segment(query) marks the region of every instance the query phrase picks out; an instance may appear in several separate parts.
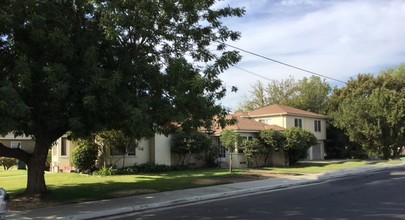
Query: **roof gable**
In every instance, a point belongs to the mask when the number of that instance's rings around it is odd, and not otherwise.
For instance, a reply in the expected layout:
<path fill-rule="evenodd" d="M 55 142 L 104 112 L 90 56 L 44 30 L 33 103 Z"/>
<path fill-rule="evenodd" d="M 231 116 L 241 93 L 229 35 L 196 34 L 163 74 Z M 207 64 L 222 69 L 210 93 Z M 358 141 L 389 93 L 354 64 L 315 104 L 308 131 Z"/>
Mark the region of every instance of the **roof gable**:
<path fill-rule="evenodd" d="M 267 116 L 284 115 L 288 115 L 299 116 L 324 119 L 327 117 L 322 115 L 307 111 L 283 105 L 278 104 L 274 104 L 266 107 L 264 107 L 247 113 L 251 117 L 262 117 Z"/>

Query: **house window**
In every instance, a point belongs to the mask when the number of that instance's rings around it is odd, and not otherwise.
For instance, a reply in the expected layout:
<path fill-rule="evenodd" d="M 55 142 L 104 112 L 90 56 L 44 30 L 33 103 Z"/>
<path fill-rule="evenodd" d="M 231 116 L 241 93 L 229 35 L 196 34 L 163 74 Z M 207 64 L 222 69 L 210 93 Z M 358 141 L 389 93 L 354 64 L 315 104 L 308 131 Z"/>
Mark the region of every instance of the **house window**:
<path fill-rule="evenodd" d="M 319 120 L 315 120 L 314 123 L 314 131 L 317 132 L 321 132 L 321 121 Z"/>
<path fill-rule="evenodd" d="M 296 118 L 294 120 L 294 126 L 300 128 L 302 128 L 302 119 Z"/>
<path fill-rule="evenodd" d="M 17 141 L 12 141 L 10 145 L 10 147 L 15 149 L 20 148 L 21 148 L 21 142 Z"/>
<path fill-rule="evenodd" d="M 133 142 L 135 143 L 130 144 L 132 145 L 127 146 L 127 152 L 128 156 L 135 156 L 136 154 L 136 148 L 138 145 L 136 141 Z"/>
<path fill-rule="evenodd" d="M 110 148 L 110 155 L 113 156 L 125 156 L 123 155 L 131 156 L 135 156 L 136 154 L 136 152 L 137 144 L 131 144 L 131 145 L 124 147 L 125 146 L 119 147 Z"/>
<path fill-rule="evenodd" d="M 113 147 L 111 148 L 110 149 L 110 155 L 112 156 L 116 156 L 125 155 L 126 152 L 125 151 L 127 150 L 122 147 Z"/>
<path fill-rule="evenodd" d="M 61 140 L 61 156 L 66 156 L 67 154 L 67 139 L 66 137 L 62 137 Z"/>
<path fill-rule="evenodd" d="M 218 157 L 221 158 L 225 158 L 226 156 L 226 150 L 224 146 L 220 145 L 219 146 L 219 152 Z"/>

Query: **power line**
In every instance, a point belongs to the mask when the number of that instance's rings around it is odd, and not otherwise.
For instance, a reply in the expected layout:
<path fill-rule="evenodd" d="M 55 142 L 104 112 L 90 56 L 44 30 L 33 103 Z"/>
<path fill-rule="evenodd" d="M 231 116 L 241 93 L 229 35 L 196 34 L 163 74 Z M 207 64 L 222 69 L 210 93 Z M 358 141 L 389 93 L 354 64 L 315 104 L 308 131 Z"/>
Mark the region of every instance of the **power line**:
<path fill-rule="evenodd" d="M 235 66 L 231 66 L 233 67 L 241 70 L 256 76 L 264 79 L 270 81 L 271 81 L 273 80 L 269 78 L 259 74 L 252 72 L 238 66 L 234 65 Z"/>
<path fill-rule="evenodd" d="M 340 80 L 324 75 L 307 70 L 302 68 L 285 63 L 259 54 L 234 46 L 226 43 L 222 43 L 228 46 L 238 50 L 255 56 L 283 65 L 305 72 L 318 76 L 342 83 L 347 84 L 346 82 Z M 255 74 L 253 75 L 257 75 L 259 74 Z M 260 76 L 260 77 L 264 78 L 261 76 Z"/>

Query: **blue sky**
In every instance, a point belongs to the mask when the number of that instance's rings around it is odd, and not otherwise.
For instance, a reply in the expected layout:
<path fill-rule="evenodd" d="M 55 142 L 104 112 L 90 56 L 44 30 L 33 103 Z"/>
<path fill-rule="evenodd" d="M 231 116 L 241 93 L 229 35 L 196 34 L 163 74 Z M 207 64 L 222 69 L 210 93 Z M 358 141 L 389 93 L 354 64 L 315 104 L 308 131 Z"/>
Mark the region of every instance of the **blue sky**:
<path fill-rule="evenodd" d="M 360 73 L 369 73 L 376 74 L 389 67 L 393 67 L 405 62 L 405 0 L 264 0 L 225 0 L 218 3 L 218 7 L 229 5 L 233 7 L 242 7 L 246 8 L 246 14 L 241 18 L 232 18 L 223 20 L 225 25 L 242 33 L 242 38 L 238 41 L 229 43 L 235 46 L 293 65 L 318 73 L 332 77 L 342 81 L 346 81 Z M 242 52 L 243 59 L 237 66 L 270 79 L 280 80 L 292 76 L 297 79 L 311 76 L 310 74 L 274 63 Z M 260 81 L 266 84 L 266 80 L 231 66 L 221 77 L 227 87 L 236 86 L 240 89 L 235 93 L 230 93 L 220 102 L 234 111 L 243 97 L 248 95 L 253 83 Z M 342 83 L 327 80 L 332 86 L 343 86 Z"/>

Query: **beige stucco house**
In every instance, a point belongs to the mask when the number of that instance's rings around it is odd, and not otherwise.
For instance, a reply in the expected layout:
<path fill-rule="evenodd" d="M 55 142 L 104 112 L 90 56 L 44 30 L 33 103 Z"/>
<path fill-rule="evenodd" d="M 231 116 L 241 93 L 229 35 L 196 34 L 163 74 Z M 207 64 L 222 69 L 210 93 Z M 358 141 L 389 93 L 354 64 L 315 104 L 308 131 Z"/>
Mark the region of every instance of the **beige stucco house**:
<path fill-rule="evenodd" d="M 326 127 L 325 116 L 318 114 L 278 104 L 276 104 L 248 112 L 238 112 L 227 117 L 231 118 L 233 117 L 237 119 L 236 124 L 224 128 L 224 129 L 217 127 L 212 135 L 214 142 L 220 143 L 220 137 L 223 130 L 234 130 L 243 138 L 249 140 L 257 137 L 262 130 L 271 129 L 279 131 L 294 127 L 298 127 L 311 132 L 316 136 L 318 143 L 317 145 L 311 147 L 308 151 L 308 160 L 324 160 L 324 146 L 326 138 Z M 232 162 L 232 167 L 247 167 L 247 160 L 241 149 L 235 149 L 234 156 Z M 284 165 L 285 163 L 283 151 L 273 152 L 269 162 L 273 165 Z M 220 155 L 221 166 L 226 166 L 229 160 L 229 152 L 222 148 Z"/>
<path fill-rule="evenodd" d="M 318 144 L 310 148 L 308 152 L 308 160 L 320 160 L 324 159 L 324 143 L 326 139 L 326 131 L 325 116 L 282 105 L 273 105 L 249 112 L 239 112 L 228 116 L 228 118 L 236 117 L 237 121 L 236 124 L 225 127 L 224 129 L 229 129 L 238 132 L 242 138 L 249 140 L 257 137 L 262 130 L 271 129 L 281 131 L 293 127 L 300 127 L 313 133 L 317 138 Z M 177 162 L 177 155 L 173 155 L 170 150 L 171 136 L 167 136 L 156 134 L 153 138 L 146 138 L 139 140 L 137 148 L 127 149 L 127 155 L 116 155 L 109 151 L 107 157 L 107 164 L 113 164 L 117 167 L 123 167 L 132 166 L 136 164 L 151 163 L 169 165 L 175 165 Z M 71 153 L 77 144 L 68 140 L 65 135 L 57 140 L 55 144 L 52 148 L 52 156 L 51 171 L 56 172 L 69 172 L 75 169 L 71 161 Z M 236 149 L 234 153 L 233 162 L 232 166 L 242 168 L 247 167 L 247 161 L 242 149 Z M 272 165 L 285 165 L 283 151 L 272 153 L 270 160 Z M 211 137 L 214 144 L 220 144 L 220 137 L 223 129 L 218 127 L 209 132 L 205 130 Z M 229 159 L 229 153 L 223 148 L 221 148 L 218 159 L 222 166 L 227 166 Z M 196 166 L 200 165 L 199 161 L 191 160 L 191 163 Z"/>
<path fill-rule="evenodd" d="M 107 152 L 106 163 L 115 165 L 117 167 L 125 167 L 132 166 L 135 164 L 151 163 L 169 165 L 173 164 L 170 149 L 170 145 L 171 137 L 157 134 L 155 136 L 147 139 L 145 138 L 138 141 L 138 147 L 128 148 L 126 155 L 118 154 L 114 154 L 114 152 Z M 57 140 L 55 144 L 52 148 L 52 153 L 51 172 L 70 172 L 75 169 L 71 161 L 71 154 L 73 150 L 77 145 L 77 142 L 69 141 L 65 135 Z"/>

